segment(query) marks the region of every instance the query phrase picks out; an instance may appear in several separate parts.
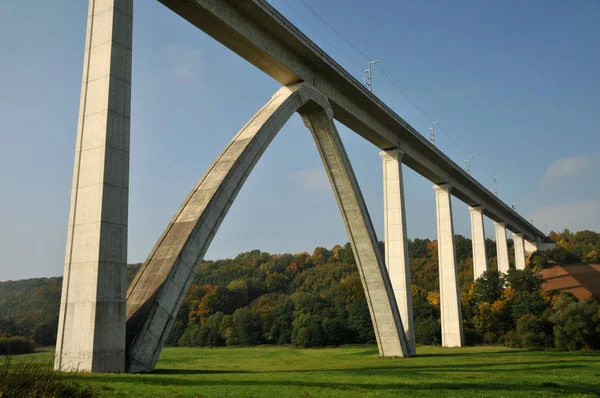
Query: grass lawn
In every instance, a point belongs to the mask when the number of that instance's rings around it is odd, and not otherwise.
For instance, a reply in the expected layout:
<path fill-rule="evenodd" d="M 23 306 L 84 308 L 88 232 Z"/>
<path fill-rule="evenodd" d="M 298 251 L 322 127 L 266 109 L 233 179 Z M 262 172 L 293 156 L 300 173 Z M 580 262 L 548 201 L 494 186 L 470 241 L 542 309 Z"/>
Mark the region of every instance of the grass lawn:
<path fill-rule="evenodd" d="M 579 353 L 536 352 L 495 347 L 476 347 L 453 349 L 434 347 L 418 347 L 418 357 L 405 359 L 379 358 L 376 345 L 318 349 L 300 349 L 289 347 L 217 348 L 168 348 L 164 350 L 154 373 L 145 375 L 81 374 L 77 376 L 82 382 L 95 384 L 105 397 L 216 397 L 229 396 L 252 397 L 331 397 L 354 396 L 358 397 L 417 396 L 510 397 L 557 396 L 600 397 L 600 352 Z M 18 357 L 14 361 L 29 360 L 52 362 L 52 351 Z"/>

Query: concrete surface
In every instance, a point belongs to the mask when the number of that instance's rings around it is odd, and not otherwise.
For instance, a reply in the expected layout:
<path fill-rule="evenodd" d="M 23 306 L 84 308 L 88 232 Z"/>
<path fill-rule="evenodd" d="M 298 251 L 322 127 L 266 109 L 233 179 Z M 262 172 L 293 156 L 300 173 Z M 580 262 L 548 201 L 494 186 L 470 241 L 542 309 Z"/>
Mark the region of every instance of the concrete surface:
<path fill-rule="evenodd" d="M 522 232 L 531 240 L 545 235 L 513 210 L 445 155 L 373 94 L 366 89 L 363 84 L 346 71 L 265 0 L 192 0 L 188 1 L 172 0 L 159 0 L 166 6 L 273 78 L 283 85 L 301 81 L 309 82 L 329 99 L 336 119 L 383 150 L 401 148 L 406 153 L 402 162 L 435 184 L 452 183 L 454 196 L 471 206 L 479 205 L 485 207 L 485 215 L 496 221 L 506 221 L 511 230 Z"/>
<path fill-rule="evenodd" d="M 487 254 L 485 244 L 485 232 L 483 220 L 483 208 L 479 206 L 480 207 L 469 207 L 471 222 L 472 243 L 474 280 L 476 280 L 484 274 L 488 269 Z"/>
<path fill-rule="evenodd" d="M 365 203 L 352 168 L 332 118 L 330 109 L 313 109 L 301 108 L 299 112 L 306 126 L 310 129 L 331 183 L 351 243 L 371 315 L 380 355 L 384 357 L 404 357 L 409 355 L 403 328 L 394 293 L 385 265 L 379 251 L 377 238 Z"/>
<path fill-rule="evenodd" d="M 451 194 L 452 186 L 447 184 L 433 186 L 436 197 L 437 231 L 438 243 L 438 253 L 440 288 L 440 301 L 442 336 L 442 347 L 462 347 L 464 343 L 460 297 L 460 289 L 458 281 L 458 270 L 456 260 L 451 201 Z"/>
<path fill-rule="evenodd" d="M 494 222 L 496 237 L 497 261 L 498 271 L 502 273 L 507 273 L 509 269 L 509 262 L 507 241 L 506 230 L 506 223 L 502 222 Z"/>
<path fill-rule="evenodd" d="M 515 265 L 516 269 L 521 270 L 525 270 L 525 259 L 526 259 L 524 247 L 524 243 L 523 234 L 513 233 L 514 248 L 515 256 Z"/>
<path fill-rule="evenodd" d="M 69 371 L 123 372 L 125 360 L 125 294 L 126 282 L 129 160 L 129 144 L 132 26 L 132 0 L 90 0 L 88 15 L 82 86 L 69 219 L 65 265 L 54 369 Z"/>
<path fill-rule="evenodd" d="M 410 266 L 409 262 L 404 193 L 402 169 L 402 158 L 404 154 L 400 149 L 380 152 L 383 164 L 384 212 L 385 252 L 385 261 L 404 328 L 409 355 L 416 356 L 416 345 L 413 314 Z"/>

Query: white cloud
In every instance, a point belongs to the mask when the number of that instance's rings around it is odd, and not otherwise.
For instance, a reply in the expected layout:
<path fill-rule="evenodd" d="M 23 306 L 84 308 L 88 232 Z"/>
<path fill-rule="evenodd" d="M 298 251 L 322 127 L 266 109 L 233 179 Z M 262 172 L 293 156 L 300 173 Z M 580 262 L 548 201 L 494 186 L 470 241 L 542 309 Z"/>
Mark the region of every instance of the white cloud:
<path fill-rule="evenodd" d="M 568 227 L 572 231 L 588 229 L 589 230 L 600 231 L 600 200 L 591 200 L 589 201 L 579 201 L 556 205 L 542 207 L 535 210 L 534 222 L 536 226 L 545 232 L 549 232 L 550 230 L 561 231 Z"/>
<path fill-rule="evenodd" d="M 173 74 L 177 78 L 184 80 L 198 80 L 204 75 L 204 60 L 200 50 L 194 48 L 189 45 L 173 43 L 168 45 L 165 49 L 165 56 L 170 66 L 169 72 Z"/>
<path fill-rule="evenodd" d="M 324 169 L 320 168 L 313 169 L 299 170 L 295 172 L 290 175 L 290 181 L 295 184 L 309 190 L 320 191 L 330 190 L 330 183 Z"/>
<path fill-rule="evenodd" d="M 587 170 L 591 169 L 598 160 L 598 159 L 590 156 L 582 155 L 558 159 L 549 166 L 540 182 L 540 186 L 545 186 L 557 180 L 581 175 Z"/>

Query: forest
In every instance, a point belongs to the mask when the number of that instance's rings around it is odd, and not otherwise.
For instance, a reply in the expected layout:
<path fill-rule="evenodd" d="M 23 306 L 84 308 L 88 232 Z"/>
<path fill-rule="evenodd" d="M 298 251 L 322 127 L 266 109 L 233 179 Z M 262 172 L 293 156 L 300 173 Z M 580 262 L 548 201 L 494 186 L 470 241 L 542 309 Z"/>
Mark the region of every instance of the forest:
<path fill-rule="evenodd" d="M 329 249 L 318 247 L 312 253 L 284 254 L 270 254 L 256 250 L 240 254 L 232 259 L 202 262 L 181 307 L 168 339 L 168 346 L 215 346 L 230 345 L 291 344 L 302 347 L 331 346 L 353 343 L 370 343 L 375 341 L 367 305 L 350 244 Z M 489 238 L 486 242 L 490 271 L 473 284 L 471 240 L 460 235 L 454 236 L 459 273 L 464 330 L 468 344 L 499 344 L 517 347 L 566 349 L 596 348 L 600 338 L 600 311 L 595 300 L 580 302 L 571 295 L 545 293 L 542 289 L 542 281 L 535 272 L 554 263 L 597 262 L 600 249 L 600 234 L 589 231 L 571 232 L 567 230 L 549 235 L 559 247 L 547 253 L 536 252 L 529 258 L 527 271 L 511 270 L 506 276 L 496 272 L 495 243 Z M 0 282 L 0 347 L 7 346 L 7 340 L 20 341 L 19 347 L 25 347 L 24 342 L 45 346 L 55 344 L 62 279 L 58 278 L 41 278 L 18 281 Z M 418 239 L 409 240 L 409 250 L 416 335 L 418 344 L 440 344 L 439 302 L 436 240 Z M 130 280 L 141 265 L 128 266 Z M 509 241 L 509 253 L 514 264 L 512 241 Z"/>

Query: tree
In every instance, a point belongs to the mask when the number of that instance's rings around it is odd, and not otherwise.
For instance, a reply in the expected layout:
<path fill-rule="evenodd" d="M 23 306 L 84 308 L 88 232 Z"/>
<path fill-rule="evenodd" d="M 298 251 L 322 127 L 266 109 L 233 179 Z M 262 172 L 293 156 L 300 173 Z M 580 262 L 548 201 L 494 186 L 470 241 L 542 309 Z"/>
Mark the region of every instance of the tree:
<path fill-rule="evenodd" d="M 415 319 L 415 339 L 418 344 L 431 345 L 439 345 L 441 342 L 441 327 L 440 323 L 437 319 L 432 316 L 428 316 L 430 317 Z"/>
<path fill-rule="evenodd" d="M 344 341 L 345 337 L 345 331 L 342 322 L 337 318 L 328 318 L 328 317 L 322 320 L 321 327 L 322 333 L 325 344 L 329 346 L 336 346 L 340 344 Z"/>
<path fill-rule="evenodd" d="M 375 342 L 375 337 L 373 328 L 367 303 L 365 299 L 361 298 L 356 300 L 350 304 L 348 323 L 349 328 L 354 337 L 353 342 L 358 343 L 371 343 Z"/>
<path fill-rule="evenodd" d="M 554 313 L 548 318 L 554 324 L 553 331 L 555 347 L 562 350 L 577 350 L 587 346 L 590 347 L 596 344 L 596 326 L 594 320 L 594 316 L 598 309 L 598 305 L 593 301 L 583 302 L 579 302 L 571 296 L 562 294 L 556 300 L 553 307 Z"/>
<path fill-rule="evenodd" d="M 530 261 L 531 267 L 534 271 L 539 271 L 548 267 L 548 261 L 546 257 L 543 253 L 539 251 L 535 251 L 530 257 Z"/>
<path fill-rule="evenodd" d="M 190 312 L 190 321 L 200 321 L 201 324 L 210 316 L 217 312 L 222 312 L 225 314 L 231 314 L 236 308 L 236 298 L 234 294 L 226 288 L 218 286 L 203 296 L 195 310 Z"/>
<path fill-rule="evenodd" d="M 223 312 L 217 312 L 208 318 L 205 323 L 201 326 L 197 336 L 197 341 L 195 345 L 202 346 L 221 346 L 225 344 L 225 338 L 221 335 L 220 330 L 220 326 L 224 316 Z"/>
<path fill-rule="evenodd" d="M 277 344 L 287 344 L 291 343 L 293 326 L 295 303 L 289 298 L 272 308 L 272 313 L 273 321 L 267 335 L 269 340 Z"/>
<path fill-rule="evenodd" d="M 497 271 L 489 270 L 485 272 L 475 281 L 473 289 L 473 298 L 476 304 L 480 304 L 484 302 L 490 303 L 490 304 L 500 299 L 505 285 L 505 281 L 504 276 Z"/>
<path fill-rule="evenodd" d="M 512 268 L 508 272 L 506 278 L 507 286 L 512 287 L 515 291 L 528 292 L 539 292 L 544 282 L 541 276 L 530 269 L 520 270 Z"/>
<path fill-rule="evenodd" d="M 288 279 L 284 274 L 278 273 L 275 273 L 268 275 L 265 282 L 267 290 L 270 292 L 285 292 L 289 284 Z"/>
<path fill-rule="evenodd" d="M 408 251 L 410 259 L 420 258 L 424 258 L 429 256 L 428 247 L 429 239 L 422 239 L 416 238 L 413 240 L 408 239 Z"/>
<path fill-rule="evenodd" d="M 518 319 L 516 325 L 516 335 L 521 347 L 529 349 L 538 349 L 547 346 L 549 341 L 548 326 L 547 322 L 544 321 L 532 314 L 525 314 Z"/>
<path fill-rule="evenodd" d="M 293 322 L 292 341 L 293 344 L 307 348 L 309 347 L 322 346 L 325 342 L 321 325 L 321 322 L 318 316 L 305 313 L 306 314 L 301 314 L 296 317 Z"/>
<path fill-rule="evenodd" d="M 233 324 L 231 334 L 227 340 L 227 345 L 236 345 L 251 346 L 260 344 L 262 341 L 262 322 L 259 314 L 248 307 L 243 307 L 236 310 L 233 314 Z"/>
<path fill-rule="evenodd" d="M 524 315 L 532 315 L 538 318 L 540 318 L 544 312 L 549 306 L 549 302 L 546 301 L 538 291 L 531 292 L 525 291 L 516 291 L 510 302 L 512 319 L 515 322 Z"/>
<path fill-rule="evenodd" d="M 456 260 L 459 262 L 466 260 L 472 256 L 472 243 L 471 239 L 466 238 L 459 234 L 454 236 L 455 249 L 456 255 Z"/>

